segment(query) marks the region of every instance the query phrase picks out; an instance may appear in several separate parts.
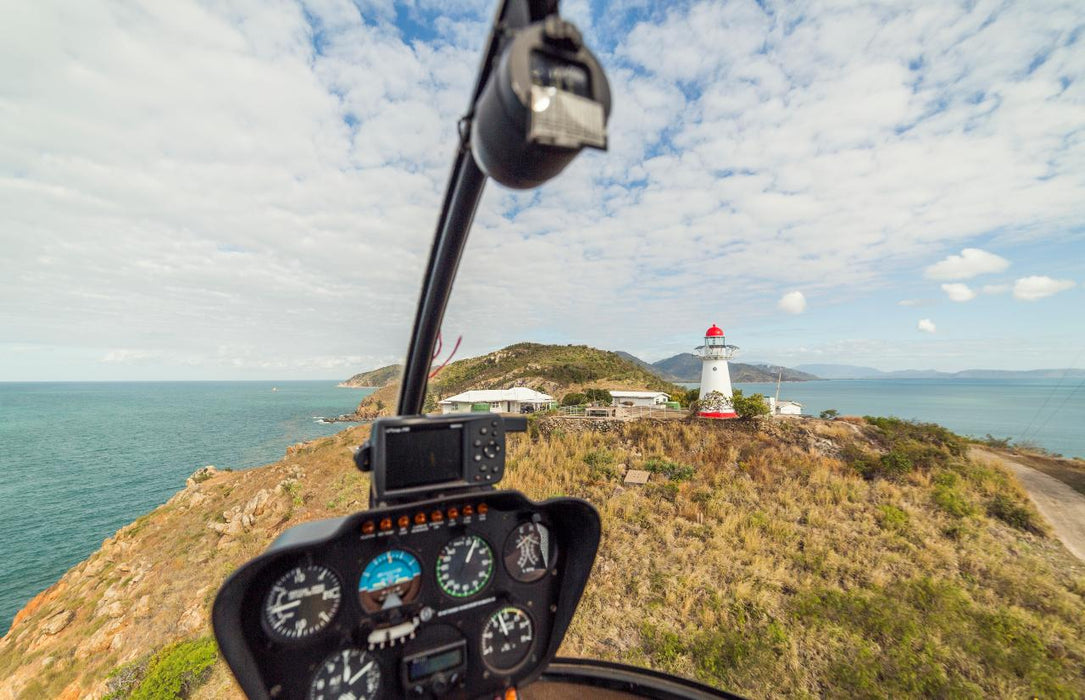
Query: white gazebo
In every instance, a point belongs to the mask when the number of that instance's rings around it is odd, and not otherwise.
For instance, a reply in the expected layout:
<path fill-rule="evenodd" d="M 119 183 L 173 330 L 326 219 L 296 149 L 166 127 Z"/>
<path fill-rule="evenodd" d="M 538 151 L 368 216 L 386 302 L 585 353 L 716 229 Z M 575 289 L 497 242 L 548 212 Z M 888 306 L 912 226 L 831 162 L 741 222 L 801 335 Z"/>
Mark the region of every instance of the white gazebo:
<path fill-rule="evenodd" d="M 509 389 L 495 390 L 470 390 L 437 402 L 443 414 L 470 412 L 482 404 L 488 404 L 488 411 L 500 413 L 512 413 L 531 412 L 551 408 L 556 402 L 552 396 L 523 387 L 514 387 Z"/>

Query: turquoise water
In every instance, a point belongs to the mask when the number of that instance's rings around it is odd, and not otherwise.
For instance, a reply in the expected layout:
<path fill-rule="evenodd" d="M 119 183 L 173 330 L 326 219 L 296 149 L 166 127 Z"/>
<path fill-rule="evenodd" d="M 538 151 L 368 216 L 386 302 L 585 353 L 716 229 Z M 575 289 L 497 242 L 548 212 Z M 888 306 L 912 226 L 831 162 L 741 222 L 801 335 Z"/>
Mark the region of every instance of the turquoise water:
<path fill-rule="evenodd" d="M 803 413 L 816 416 L 823 410 L 836 409 L 841 414 L 890 416 L 938 423 L 962 435 L 1008 437 L 1029 442 L 1065 456 L 1085 457 L 1085 380 L 962 380 L 916 379 L 912 380 L 837 380 L 785 383 L 780 388 L 780 400 L 794 400 L 803 404 Z M 775 383 L 735 384 L 747 394 L 759 392 L 771 397 L 776 394 Z"/>
<path fill-rule="evenodd" d="M 0 562 L 0 632 L 6 632 L 17 609 L 92 552 L 119 528 L 169 499 L 198 467 L 211 464 L 221 468 L 243 469 L 279 460 L 288 445 L 339 432 L 345 424 L 321 424 L 314 418 L 351 412 L 368 390 L 336 388 L 334 382 L 298 382 L 23 383 L 0 383 Z"/>

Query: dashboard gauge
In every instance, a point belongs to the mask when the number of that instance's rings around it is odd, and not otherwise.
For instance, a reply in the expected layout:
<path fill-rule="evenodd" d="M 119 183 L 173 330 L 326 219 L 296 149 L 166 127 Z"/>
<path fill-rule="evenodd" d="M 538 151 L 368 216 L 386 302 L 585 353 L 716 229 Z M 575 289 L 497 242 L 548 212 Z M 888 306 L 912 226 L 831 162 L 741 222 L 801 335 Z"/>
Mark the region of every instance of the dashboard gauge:
<path fill-rule="evenodd" d="M 487 542 L 478 535 L 464 535 L 450 540 L 442 549 L 437 560 L 436 575 L 439 586 L 448 595 L 459 598 L 465 598 L 476 594 L 485 588 L 492 576 L 494 559 L 492 550 Z"/>
<path fill-rule="evenodd" d="M 556 558 L 556 545 L 548 528 L 540 523 L 530 522 L 521 525 L 510 534 L 504 546 L 503 557 L 506 569 L 513 578 L 522 582 L 534 582 L 544 577 Z"/>
<path fill-rule="evenodd" d="M 355 700 L 371 700 L 377 697 L 380 691 L 381 671 L 376 659 L 367 652 L 356 648 L 348 648 L 337 652 L 327 657 L 321 664 L 310 685 L 309 700 L 341 700 L 345 698 L 351 698 Z"/>
<path fill-rule="evenodd" d="M 486 666 L 498 673 L 510 672 L 522 664 L 531 650 L 533 638 L 533 625 L 531 619 L 525 611 L 517 607 L 510 606 L 499 609 L 491 615 L 484 628 L 481 637 L 481 657 Z"/>
<path fill-rule="evenodd" d="M 276 580 L 265 597 L 263 608 L 263 620 L 268 631 L 278 638 L 290 641 L 303 639 L 318 633 L 328 625 L 337 613 L 341 600 L 341 584 L 336 575 L 328 568 L 318 565 L 294 567 Z"/>
<path fill-rule="evenodd" d="M 375 557 L 365 566 L 358 584 L 360 602 L 364 610 L 371 613 L 384 609 L 390 609 L 413 601 L 417 596 L 421 588 L 421 568 L 417 557 L 403 550 L 393 549 L 382 553 Z"/>

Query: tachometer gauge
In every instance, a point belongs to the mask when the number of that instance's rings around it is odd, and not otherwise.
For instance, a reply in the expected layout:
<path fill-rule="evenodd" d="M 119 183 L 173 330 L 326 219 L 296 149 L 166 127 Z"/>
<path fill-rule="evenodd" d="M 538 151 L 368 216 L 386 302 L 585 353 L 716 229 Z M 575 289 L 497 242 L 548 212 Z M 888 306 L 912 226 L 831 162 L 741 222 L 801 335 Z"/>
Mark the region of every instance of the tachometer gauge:
<path fill-rule="evenodd" d="M 472 596 L 483 590 L 490 580 L 493 572 L 493 552 L 485 540 L 476 535 L 463 535 L 448 542 L 441 551 L 437 561 L 436 574 L 438 583 L 442 591 L 451 596 L 461 598 Z"/>
<path fill-rule="evenodd" d="M 377 697 L 380 691 L 381 671 L 376 659 L 367 652 L 356 648 L 348 648 L 337 652 L 327 657 L 321 664 L 310 685 L 309 700 L 340 700 L 347 698 L 358 700 L 371 700 Z"/>
<path fill-rule="evenodd" d="M 503 607 L 493 613 L 483 629 L 481 637 L 481 656 L 484 663 L 493 671 L 500 673 L 511 672 L 523 663 L 531 650 L 533 638 L 533 625 L 531 619 L 525 611 L 517 607 Z"/>
<path fill-rule="evenodd" d="M 548 528 L 539 523 L 529 522 L 521 525 L 512 532 L 506 541 L 503 552 L 503 559 L 506 569 L 513 578 L 522 582 L 534 582 L 545 576 L 549 568 L 553 564 L 556 554 L 556 546 Z"/>
<path fill-rule="evenodd" d="M 339 579 L 330 569 L 319 565 L 307 565 L 293 568 L 277 579 L 265 597 L 263 608 L 263 619 L 266 629 L 274 636 L 290 641 L 303 639 L 319 632 L 329 624 L 339 609 L 341 598 L 341 587 Z"/>
<path fill-rule="evenodd" d="M 417 596 L 421 587 L 421 568 L 418 560 L 414 555 L 402 550 L 394 549 L 379 554 L 364 567 L 359 583 L 359 599 L 363 608 L 370 613 L 412 602 Z"/>

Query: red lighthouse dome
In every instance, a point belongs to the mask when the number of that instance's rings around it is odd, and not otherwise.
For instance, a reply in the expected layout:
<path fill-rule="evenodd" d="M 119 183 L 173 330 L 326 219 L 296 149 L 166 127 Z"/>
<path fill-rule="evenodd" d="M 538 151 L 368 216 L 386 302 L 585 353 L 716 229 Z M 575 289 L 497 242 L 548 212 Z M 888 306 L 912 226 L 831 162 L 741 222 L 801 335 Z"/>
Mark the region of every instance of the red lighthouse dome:
<path fill-rule="evenodd" d="M 705 337 L 720 337 L 724 336 L 724 331 L 720 328 L 714 324 L 706 331 Z"/>

